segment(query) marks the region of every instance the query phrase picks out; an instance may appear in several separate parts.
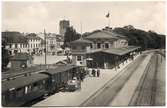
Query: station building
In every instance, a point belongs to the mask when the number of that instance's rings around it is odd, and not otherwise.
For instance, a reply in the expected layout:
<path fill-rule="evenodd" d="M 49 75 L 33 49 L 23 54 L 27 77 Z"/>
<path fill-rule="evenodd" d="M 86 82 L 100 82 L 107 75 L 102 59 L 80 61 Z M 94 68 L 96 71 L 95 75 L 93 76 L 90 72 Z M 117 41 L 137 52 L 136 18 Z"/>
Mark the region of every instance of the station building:
<path fill-rule="evenodd" d="M 81 38 L 72 42 L 71 41 L 72 57 L 73 64 L 81 66 L 93 67 L 98 68 L 96 67 L 105 68 L 109 68 L 118 67 L 119 69 L 119 64 L 123 62 L 126 62 L 127 59 L 132 58 L 133 60 L 133 56 L 134 56 L 139 53 L 140 49 L 140 47 L 136 46 L 130 46 L 128 45 L 128 41 L 126 37 L 122 35 L 118 34 L 114 32 L 109 28 L 105 28 L 105 29 L 94 32 L 90 34 L 83 38 Z"/>

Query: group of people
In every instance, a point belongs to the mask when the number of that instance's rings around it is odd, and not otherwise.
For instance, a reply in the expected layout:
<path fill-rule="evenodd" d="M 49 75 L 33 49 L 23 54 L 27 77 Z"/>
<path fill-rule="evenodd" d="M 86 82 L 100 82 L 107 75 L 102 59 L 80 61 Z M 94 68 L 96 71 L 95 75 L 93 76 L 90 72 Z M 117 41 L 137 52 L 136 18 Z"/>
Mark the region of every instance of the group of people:
<path fill-rule="evenodd" d="M 78 79 L 82 81 L 83 81 L 86 75 L 92 76 L 95 77 L 100 77 L 100 69 L 98 68 L 96 69 L 94 68 L 90 70 L 88 69 L 81 69 L 80 74 L 79 72 Z"/>
<path fill-rule="evenodd" d="M 92 73 L 90 73 L 94 76 L 92 77 L 100 77 L 100 69 L 94 70 L 96 69 L 92 69 Z"/>

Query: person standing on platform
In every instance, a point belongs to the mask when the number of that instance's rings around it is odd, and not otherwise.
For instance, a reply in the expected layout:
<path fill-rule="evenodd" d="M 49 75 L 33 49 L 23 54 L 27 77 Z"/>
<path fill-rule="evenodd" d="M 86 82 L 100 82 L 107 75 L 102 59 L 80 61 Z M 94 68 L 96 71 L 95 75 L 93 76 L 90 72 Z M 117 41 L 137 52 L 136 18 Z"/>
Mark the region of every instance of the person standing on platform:
<path fill-rule="evenodd" d="M 98 67 L 97 72 L 97 77 L 101 76 L 100 75 L 100 69 Z"/>
<path fill-rule="evenodd" d="M 95 73 L 96 73 L 95 69 L 92 69 L 92 73 L 93 77 L 95 77 Z"/>

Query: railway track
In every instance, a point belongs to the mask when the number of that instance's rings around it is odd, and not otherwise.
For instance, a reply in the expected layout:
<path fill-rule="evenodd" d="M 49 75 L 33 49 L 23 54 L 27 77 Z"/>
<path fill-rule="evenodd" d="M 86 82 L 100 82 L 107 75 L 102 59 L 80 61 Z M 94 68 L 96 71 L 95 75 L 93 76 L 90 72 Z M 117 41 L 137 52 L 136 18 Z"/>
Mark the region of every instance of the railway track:
<path fill-rule="evenodd" d="M 153 55 L 149 64 L 148 64 L 142 77 L 139 84 L 136 89 L 129 104 L 129 106 L 154 106 L 155 104 L 155 100 L 157 88 L 157 76 L 158 60 L 158 55 L 156 54 L 154 54 L 154 57 Z"/>
<path fill-rule="evenodd" d="M 102 88 L 97 91 L 96 92 L 96 93 L 91 96 L 80 105 L 81 106 L 106 106 L 113 100 L 116 95 L 122 88 L 126 82 L 137 68 L 138 68 L 138 65 L 143 61 L 146 56 L 147 55 L 144 55 L 140 56 L 140 57 L 136 59 L 136 60 L 132 65 L 134 66 L 129 65 L 115 77 L 107 82 Z"/>

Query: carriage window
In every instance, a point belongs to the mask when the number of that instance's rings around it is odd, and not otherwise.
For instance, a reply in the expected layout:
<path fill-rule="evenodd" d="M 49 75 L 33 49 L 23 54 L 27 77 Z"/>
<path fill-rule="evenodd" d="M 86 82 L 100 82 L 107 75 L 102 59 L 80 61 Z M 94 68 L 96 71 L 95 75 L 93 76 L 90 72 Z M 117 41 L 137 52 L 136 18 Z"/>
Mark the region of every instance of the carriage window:
<path fill-rule="evenodd" d="M 15 90 L 11 90 L 9 94 L 9 99 L 12 100 L 15 98 L 16 94 Z"/>
<path fill-rule="evenodd" d="M 29 85 L 28 88 L 28 92 L 32 91 L 31 90 L 31 85 Z"/>
<path fill-rule="evenodd" d="M 2 95 L 2 100 L 7 100 L 6 99 L 6 97 L 3 93 Z M 5 102 L 6 101 L 4 101 L 4 102 Z M 2 102 L 2 104 L 3 104 L 3 103 Z"/>
<path fill-rule="evenodd" d="M 24 89 L 22 88 L 20 88 L 16 90 L 17 94 L 17 97 L 22 97 L 24 93 Z"/>
<path fill-rule="evenodd" d="M 37 91 L 38 89 L 38 83 L 34 83 L 32 89 L 33 91 Z"/>

